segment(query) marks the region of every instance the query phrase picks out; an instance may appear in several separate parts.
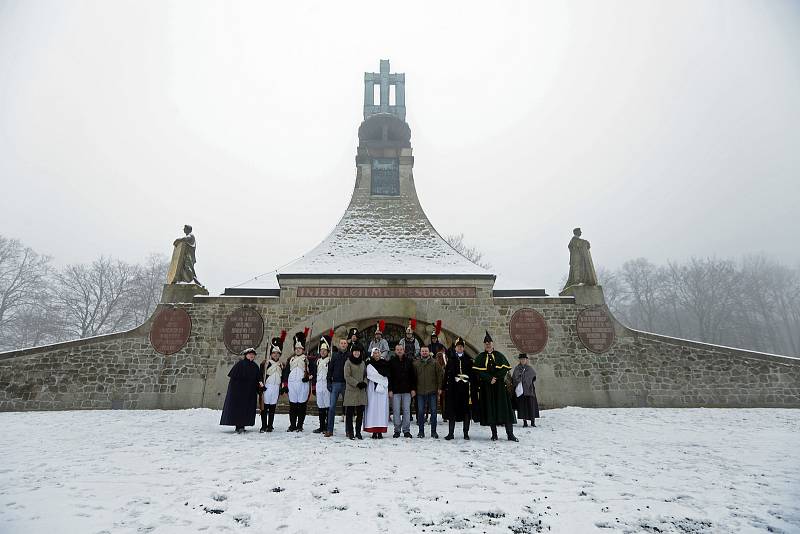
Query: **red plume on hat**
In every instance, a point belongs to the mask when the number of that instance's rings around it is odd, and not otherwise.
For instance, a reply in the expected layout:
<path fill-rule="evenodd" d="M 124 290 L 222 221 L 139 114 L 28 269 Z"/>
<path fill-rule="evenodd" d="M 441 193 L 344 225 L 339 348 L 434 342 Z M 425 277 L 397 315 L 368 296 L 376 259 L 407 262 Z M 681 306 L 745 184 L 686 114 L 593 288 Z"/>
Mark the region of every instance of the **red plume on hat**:
<path fill-rule="evenodd" d="M 383 333 L 385 331 L 385 327 L 386 325 L 385 320 L 380 320 L 378 323 L 377 328 L 377 332 Z"/>
<path fill-rule="evenodd" d="M 280 340 L 281 344 L 283 344 L 286 338 L 287 334 L 286 330 L 281 330 L 280 336 Z"/>
<path fill-rule="evenodd" d="M 441 320 L 437 320 L 435 323 L 435 327 L 434 334 L 438 337 L 441 332 L 442 322 Z"/>
<path fill-rule="evenodd" d="M 303 333 L 305 339 L 308 339 L 309 334 L 310 330 L 310 328 L 309 327 L 305 327 Z"/>
<path fill-rule="evenodd" d="M 331 339 L 333 339 L 334 335 L 334 329 L 332 328 L 330 328 L 328 334 Z"/>
<path fill-rule="evenodd" d="M 412 330 L 416 330 L 417 325 L 417 321 L 416 318 L 411 318 L 410 321 L 410 326 Z"/>

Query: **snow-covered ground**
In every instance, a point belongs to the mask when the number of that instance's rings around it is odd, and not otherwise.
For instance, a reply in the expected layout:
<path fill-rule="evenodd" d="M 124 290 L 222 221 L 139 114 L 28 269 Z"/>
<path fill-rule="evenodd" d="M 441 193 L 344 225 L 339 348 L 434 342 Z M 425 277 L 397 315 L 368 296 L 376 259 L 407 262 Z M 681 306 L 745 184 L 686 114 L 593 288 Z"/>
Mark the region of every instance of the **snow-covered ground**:
<path fill-rule="evenodd" d="M 335 438 L 326 439 L 307 430 L 304 434 L 285 433 L 286 416 L 278 416 L 276 433 L 235 435 L 231 429 L 217 426 L 220 412 L 202 409 L 178 411 L 98 411 L 0 414 L 0 533 L 252 532 L 493 532 L 516 533 L 545 532 L 800 532 L 800 410 L 714 409 L 566 409 L 545 411 L 537 429 L 516 428 L 521 443 L 489 441 L 488 429 L 474 428 L 470 442 L 423 439 L 346 440 L 338 418 Z"/>

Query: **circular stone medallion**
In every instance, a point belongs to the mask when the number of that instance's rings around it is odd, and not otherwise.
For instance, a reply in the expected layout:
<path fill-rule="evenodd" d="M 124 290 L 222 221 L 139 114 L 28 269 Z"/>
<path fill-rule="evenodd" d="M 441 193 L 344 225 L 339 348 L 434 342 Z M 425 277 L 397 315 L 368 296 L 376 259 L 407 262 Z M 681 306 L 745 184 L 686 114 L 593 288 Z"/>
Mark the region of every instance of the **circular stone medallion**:
<path fill-rule="evenodd" d="M 548 330 L 546 322 L 542 315 L 533 309 L 523 308 L 516 311 L 512 316 L 509 325 L 509 330 L 512 341 L 517 349 L 522 353 L 533 354 L 541 352 L 546 345 L 548 338 Z"/>
<path fill-rule="evenodd" d="M 578 336 L 586 348 L 594 353 L 602 353 L 607 351 L 612 345 L 614 341 L 615 335 L 613 322 L 607 312 L 601 307 L 594 307 L 584 309 L 577 315 L 576 328 Z"/>
<path fill-rule="evenodd" d="M 263 338 L 264 330 L 264 326 L 263 319 L 259 312 L 252 308 L 242 307 L 232 312 L 226 319 L 223 331 L 224 343 L 230 352 L 237 354 L 248 348 L 258 348 Z"/>
<path fill-rule="evenodd" d="M 190 316 L 184 309 L 178 308 L 165 308 L 159 312 L 154 321 L 149 335 L 150 343 L 156 351 L 164 355 L 170 355 L 179 351 L 187 342 L 191 332 L 192 325 Z"/>

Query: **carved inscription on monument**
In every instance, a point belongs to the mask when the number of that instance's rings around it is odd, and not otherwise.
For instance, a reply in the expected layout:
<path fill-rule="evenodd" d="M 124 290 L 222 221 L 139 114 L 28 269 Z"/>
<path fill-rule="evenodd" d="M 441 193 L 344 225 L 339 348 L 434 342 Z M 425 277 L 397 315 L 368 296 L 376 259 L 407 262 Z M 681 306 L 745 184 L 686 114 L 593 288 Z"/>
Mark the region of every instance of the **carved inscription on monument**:
<path fill-rule="evenodd" d="M 548 338 L 548 331 L 546 321 L 537 311 L 527 308 L 523 308 L 518 310 L 513 314 L 509 324 L 509 330 L 512 341 L 517 349 L 522 353 L 535 354 L 541 352 L 546 345 Z"/>
<path fill-rule="evenodd" d="M 615 335 L 613 322 L 605 310 L 601 307 L 593 307 L 582 310 L 577 317 L 576 328 L 578 336 L 586 348 L 592 352 L 599 354 L 605 352 L 610 348 L 614 341 Z"/>
<path fill-rule="evenodd" d="M 260 345 L 263 338 L 264 330 L 264 326 L 263 319 L 259 312 L 252 308 L 242 307 L 232 312 L 226 319 L 223 331 L 224 342 L 229 351 L 236 354 L 247 348 L 256 348 Z"/>
<path fill-rule="evenodd" d="M 297 297 L 318 298 L 475 298 L 477 294 L 475 287 L 332 287 L 302 286 L 297 289 Z"/>
<path fill-rule="evenodd" d="M 149 336 L 150 342 L 154 349 L 158 352 L 164 355 L 170 355 L 176 353 L 187 343 L 191 330 L 191 319 L 187 312 L 183 309 L 177 308 L 167 308 L 160 311 L 153 323 Z"/>
<path fill-rule="evenodd" d="M 377 158 L 372 160 L 371 175 L 371 195 L 396 196 L 400 195 L 398 159 L 388 158 Z"/>

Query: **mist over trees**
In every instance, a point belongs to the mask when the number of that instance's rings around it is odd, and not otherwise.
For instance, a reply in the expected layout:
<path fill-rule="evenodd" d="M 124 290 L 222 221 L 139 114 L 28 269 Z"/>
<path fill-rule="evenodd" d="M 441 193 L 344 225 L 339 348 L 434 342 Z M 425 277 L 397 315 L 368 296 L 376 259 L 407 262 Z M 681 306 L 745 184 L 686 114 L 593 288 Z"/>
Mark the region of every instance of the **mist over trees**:
<path fill-rule="evenodd" d="M 138 326 L 151 314 L 158 302 L 168 266 L 167 257 L 152 254 L 142 264 L 132 264 L 111 258 L 101 257 L 90 263 L 55 267 L 50 257 L 41 255 L 17 240 L 0 235 L 0 351 L 31 347 L 125 330 Z"/>
<path fill-rule="evenodd" d="M 693 258 L 685 262 L 670 262 L 665 265 L 656 265 L 643 258 L 628 261 L 615 271 L 600 269 L 598 274 L 609 308 L 619 320 L 632 328 L 687 339 L 791 356 L 800 356 L 800 267 L 791 268 L 763 256 L 747 256 L 738 261 L 709 258 L 703 259 Z"/>
<path fill-rule="evenodd" d="M 800 356 L 800 266 L 790 268 L 764 256 L 748 256 L 739 261 L 710 258 L 656 265 L 644 258 L 627 261 L 617 270 L 598 268 L 598 278 L 604 289 L 607 304 L 617 318 L 631 328 L 682 338 L 792 356 Z M 139 263 L 133 264 L 102 256 L 89 263 L 55 267 L 50 257 L 38 253 L 18 240 L 0 236 L 0 351 L 31 347 L 125 330 L 141 325 L 152 313 L 159 301 L 169 261 L 164 255 L 152 254 Z M 480 251 L 464 244 L 464 235 L 448 235 L 445 240 L 478 265 L 487 266 Z"/>

